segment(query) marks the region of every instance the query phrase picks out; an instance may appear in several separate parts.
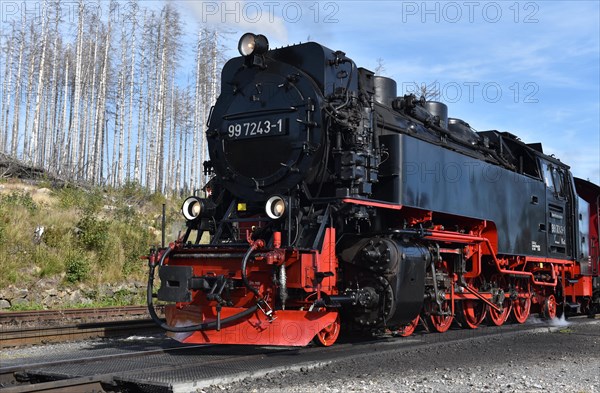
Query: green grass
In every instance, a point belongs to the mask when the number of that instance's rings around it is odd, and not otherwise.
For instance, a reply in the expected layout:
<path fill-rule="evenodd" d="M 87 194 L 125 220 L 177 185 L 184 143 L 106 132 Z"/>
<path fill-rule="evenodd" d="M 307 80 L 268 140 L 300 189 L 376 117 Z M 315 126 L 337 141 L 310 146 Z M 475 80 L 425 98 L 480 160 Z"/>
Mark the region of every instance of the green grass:
<path fill-rule="evenodd" d="M 42 305 L 40 304 L 35 303 L 31 304 L 29 303 L 26 303 L 22 304 L 17 304 L 12 306 L 8 311 L 27 311 L 40 310 L 44 309 Z"/>

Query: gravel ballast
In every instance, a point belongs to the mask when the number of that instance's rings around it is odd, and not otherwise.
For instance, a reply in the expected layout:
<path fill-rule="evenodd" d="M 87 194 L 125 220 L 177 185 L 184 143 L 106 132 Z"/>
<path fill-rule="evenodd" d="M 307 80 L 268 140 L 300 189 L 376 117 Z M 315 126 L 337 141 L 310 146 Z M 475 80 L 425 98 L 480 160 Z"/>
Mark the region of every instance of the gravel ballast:
<path fill-rule="evenodd" d="M 541 327 L 532 331 L 478 338 L 396 352 L 373 353 L 352 359 L 332 363 L 321 367 L 293 372 L 277 372 L 258 379 L 248 379 L 233 384 L 213 386 L 203 391 L 208 392 L 230 391 L 263 393 L 268 392 L 361 392 L 518 392 L 595 393 L 600 392 L 600 320 L 582 320 L 562 327 Z"/>

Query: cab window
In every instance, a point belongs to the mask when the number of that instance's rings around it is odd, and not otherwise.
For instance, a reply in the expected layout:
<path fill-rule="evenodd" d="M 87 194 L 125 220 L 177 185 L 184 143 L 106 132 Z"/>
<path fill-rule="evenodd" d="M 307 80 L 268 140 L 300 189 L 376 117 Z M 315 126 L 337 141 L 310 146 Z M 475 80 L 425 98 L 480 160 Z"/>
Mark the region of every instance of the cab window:
<path fill-rule="evenodd" d="M 556 167 L 551 164 L 547 163 L 543 163 L 544 181 L 548 189 L 554 192 L 561 197 L 565 195 L 564 189 L 565 191 L 564 171 L 560 168 Z"/>
<path fill-rule="evenodd" d="M 552 168 L 549 164 L 545 163 L 543 163 L 543 167 L 544 181 L 545 183 L 547 188 L 553 191 L 555 190 L 554 185 L 552 173 Z"/>
<path fill-rule="evenodd" d="M 552 171 L 554 186 L 555 190 L 560 196 L 564 196 L 564 173 L 561 169 L 555 168 L 553 168 Z"/>

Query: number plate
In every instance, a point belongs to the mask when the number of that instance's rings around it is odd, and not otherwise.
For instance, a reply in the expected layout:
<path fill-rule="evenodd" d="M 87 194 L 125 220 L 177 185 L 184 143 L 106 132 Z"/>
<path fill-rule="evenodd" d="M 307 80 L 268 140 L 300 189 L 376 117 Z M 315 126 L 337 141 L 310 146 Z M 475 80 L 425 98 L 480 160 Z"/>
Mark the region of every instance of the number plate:
<path fill-rule="evenodd" d="M 288 118 L 275 118 L 273 119 L 263 119 L 251 121 L 227 122 L 224 125 L 224 134 L 227 139 L 231 140 L 235 140 L 253 138 L 264 136 L 284 135 L 288 133 Z"/>

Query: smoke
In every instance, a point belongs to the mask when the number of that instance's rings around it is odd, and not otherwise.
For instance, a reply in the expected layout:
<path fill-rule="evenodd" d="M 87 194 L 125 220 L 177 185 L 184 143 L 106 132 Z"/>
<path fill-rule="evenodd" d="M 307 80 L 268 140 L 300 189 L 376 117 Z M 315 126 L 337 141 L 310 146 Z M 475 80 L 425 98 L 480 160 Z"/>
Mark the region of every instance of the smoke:
<path fill-rule="evenodd" d="M 552 327 L 565 327 L 570 325 L 571 323 L 566 320 L 564 314 L 558 318 L 557 317 L 550 319 L 540 318 L 535 316 L 531 316 L 527 319 L 526 324 L 534 325 L 535 324 L 541 324 Z"/>
<path fill-rule="evenodd" d="M 548 321 L 545 322 L 547 322 L 551 325 L 549 326 L 560 327 L 565 327 L 570 325 L 571 323 L 567 321 L 564 314 L 559 317 L 561 318 L 554 318 Z"/>

